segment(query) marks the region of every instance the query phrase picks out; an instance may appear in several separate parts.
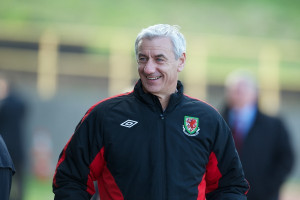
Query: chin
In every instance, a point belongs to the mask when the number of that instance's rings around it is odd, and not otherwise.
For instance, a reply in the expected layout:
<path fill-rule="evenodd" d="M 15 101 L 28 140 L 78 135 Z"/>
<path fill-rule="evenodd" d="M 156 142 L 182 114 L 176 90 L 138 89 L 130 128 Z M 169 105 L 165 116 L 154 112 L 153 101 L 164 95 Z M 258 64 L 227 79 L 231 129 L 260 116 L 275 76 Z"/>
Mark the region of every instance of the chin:
<path fill-rule="evenodd" d="M 159 91 L 159 90 L 151 88 L 145 88 L 145 90 L 149 93 L 155 94 L 160 92 Z"/>
<path fill-rule="evenodd" d="M 145 88 L 144 89 L 146 92 L 154 94 L 159 92 L 160 90 L 160 89 L 154 86 L 152 86 L 147 85 L 143 87 Z"/>

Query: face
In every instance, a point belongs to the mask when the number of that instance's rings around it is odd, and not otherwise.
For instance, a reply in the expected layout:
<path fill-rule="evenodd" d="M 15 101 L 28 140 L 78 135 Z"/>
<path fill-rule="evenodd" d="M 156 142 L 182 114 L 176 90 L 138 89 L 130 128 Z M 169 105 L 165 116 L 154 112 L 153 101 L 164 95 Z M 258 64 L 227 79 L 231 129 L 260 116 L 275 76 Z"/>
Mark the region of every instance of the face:
<path fill-rule="evenodd" d="M 6 81 L 6 80 L 0 78 L 0 99 L 1 99 L 5 98 L 8 92 L 8 85 Z"/>
<path fill-rule="evenodd" d="M 250 84 L 245 81 L 241 80 L 237 80 L 236 82 L 231 84 L 227 89 L 227 98 L 230 106 L 234 108 L 239 109 L 243 108 L 244 106 L 254 104 L 256 101 L 256 95 L 257 97 L 256 90 Z"/>
<path fill-rule="evenodd" d="M 153 94 L 160 97 L 170 96 L 169 95 L 175 92 L 177 84 L 178 77 L 178 73 L 182 71 L 184 67 L 185 59 L 185 54 L 176 60 L 174 55 L 172 42 L 169 38 L 163 37 L 158 38 L 148 39 L 143 39 L 139 42 L 138 47 L 137 57 L 138 67 L 138 71 L 145 91 Z"/>

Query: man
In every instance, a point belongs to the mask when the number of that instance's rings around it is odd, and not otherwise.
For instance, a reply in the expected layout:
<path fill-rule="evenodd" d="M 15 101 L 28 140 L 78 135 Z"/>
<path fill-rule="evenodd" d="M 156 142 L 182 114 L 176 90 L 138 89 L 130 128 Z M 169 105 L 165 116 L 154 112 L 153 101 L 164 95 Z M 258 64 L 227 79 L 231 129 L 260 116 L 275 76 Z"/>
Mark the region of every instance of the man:
<path fill-rule="evenodd" d="M 258 96 L 258 89 L 254 77 L 250 72 L 243 70 L 238 70 L 229 75 L 226 82 L 226 92 L 227 106 L 223 114 L 225 119 L 231 127 L 244 170 L 246 178 L 251 185 L 251 189 L 248 194 L 248 200 L 278 200 L 279 192 L 280 187 L 291 170 L 293 163 L 293 154 L 287 131 L 283 123 L 279 118 L 267 116 L 260 111 L 257 104 Z"/>
<path fill-rule="evenodd" d="M 11 194 L 11 198 L 18 200 L 23 200 L 24 180 L 24 161 L 25 161 L 23 133 L 24 133 L 24 123 L 26 112 L 26 104 L 24 100 L 14 91 L 11 83 L 7 76 L 0 74 L 0 132 L 6 144 L 8 150 L 14 163 L 14 166 L 16 170 L 16 173 L 13 177 L 12 191 L 15 191 Z"/>
<path fill-rule="evenodd" d="M 98 181 L 98 187 L 101 200 L 202 200 L 206 199 L 211 200 L 245 200 L 248 188 L 229 128 L 218 112 L 204 102 L 194 99 L 183 94 L 183 87 L 178 78 L 178 73 L 183 70 L 186 59 L 185 39 L 176 26 L 159 24 L 146 28 L 139 33 L 135 43 L 135 49 L 140 79 L 135 86 L 134 91 L 104 100 L 90 108 L 77 127 L 74 134 L 60 155 L 53 181 L 53 189 L 56 200 L 63 199 L 90 199 L 94 192 L 93 181 Z"/>
<path fill-rule="evenodd" d="M 1 200 L 9 200 L 10 193 L 12 181 L 12 177 L 15 172 L 14 166 L 8 151 L 4 141 L 0 133 L 0 194 Z"/>

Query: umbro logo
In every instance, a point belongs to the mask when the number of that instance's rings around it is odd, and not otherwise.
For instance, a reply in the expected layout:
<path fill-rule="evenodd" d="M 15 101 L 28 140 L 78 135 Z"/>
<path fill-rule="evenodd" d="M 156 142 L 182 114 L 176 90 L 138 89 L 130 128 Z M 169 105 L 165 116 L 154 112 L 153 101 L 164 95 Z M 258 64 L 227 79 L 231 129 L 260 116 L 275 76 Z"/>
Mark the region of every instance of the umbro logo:
<path fill-rule="evenodd" d="M 130 128 L 137 124 L 139 122 L 132 120 L 128 120 L 130 119 L 127 120 L 120 124 L 120 125 L 125 127 Z"/>

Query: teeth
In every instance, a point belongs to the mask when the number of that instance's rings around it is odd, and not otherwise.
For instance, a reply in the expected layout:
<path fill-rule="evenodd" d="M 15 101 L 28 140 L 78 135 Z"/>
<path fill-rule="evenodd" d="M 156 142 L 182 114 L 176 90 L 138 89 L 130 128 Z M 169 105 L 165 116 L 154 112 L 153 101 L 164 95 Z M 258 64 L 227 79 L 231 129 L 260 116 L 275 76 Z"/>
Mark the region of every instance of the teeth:
<path fill-rule="evenodd" d="M 152 80 L 156 80 L 160 78 L 160 76 L 158 77 L 147 77 L 147 79 Z"/>

